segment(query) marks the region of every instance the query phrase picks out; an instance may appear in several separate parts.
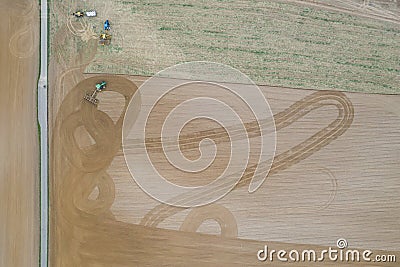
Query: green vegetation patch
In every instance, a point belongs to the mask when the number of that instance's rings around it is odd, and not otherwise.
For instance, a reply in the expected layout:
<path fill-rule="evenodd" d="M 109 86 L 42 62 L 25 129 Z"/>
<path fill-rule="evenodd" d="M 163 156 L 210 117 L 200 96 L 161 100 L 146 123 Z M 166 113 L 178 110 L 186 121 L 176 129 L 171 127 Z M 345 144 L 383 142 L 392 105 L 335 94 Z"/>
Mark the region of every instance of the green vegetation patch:
<path fill-rule="evenodd" d="M 116 31 L 122 36 L 112 41 L 116 49 L 99 50 L 95 61 L 88 67 L 87 72 L 109 72 L 140 75 L 151 75 L 171 65 L 182 62 L 198 60 L 206 60 L 227 64 L 242 71 L 259 84 L 305 88 L 326 89 L 380 93 L 400 93 L 400 26 L 391 23 L 287 3 L 257 0 L 244 2 L 239 0 L 221 1 L 196 0 L 192 1 L 174 1 L 140 0 L 136 1 L 114 1 L 115 7 L 107 11 Z"/>

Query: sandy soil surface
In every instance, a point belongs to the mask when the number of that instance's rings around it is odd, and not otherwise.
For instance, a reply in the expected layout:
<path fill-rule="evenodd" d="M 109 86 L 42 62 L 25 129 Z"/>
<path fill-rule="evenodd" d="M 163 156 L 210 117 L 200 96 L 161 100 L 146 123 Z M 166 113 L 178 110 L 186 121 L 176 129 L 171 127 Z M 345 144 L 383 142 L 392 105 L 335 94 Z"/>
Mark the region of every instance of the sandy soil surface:
<path fill-rule="evenodd" d="M 39 58 L 38 51 L 39 19 L 36 1 L 6 1 L 0 2 L 0 92 L 0 148 L 1 152 L 0 159 L 0 266 L 37 266 L 38 262 L 39 236 L 39 192 L 38 181 L 39 177 L 38 162 L 38 129 L 36 115 L 36 93 Z"/>
<path fill-rule="evenodd" d="M 131 97 L 147 77 L 104 74 L 82 74 L 97 53 L 97 43 L 82 23 L 69 22 L 60 28 L 53 40 L 50 68 L 50 88 L 51 170 L 51 218 L 50 261 L 52 266 L 202 266 L 253 266 L 258 264 L 256 254 L 266 243 L 275 249 L 320 249 L 324 246 L 334 246 L 337 238 L 346 237 L 352 248 L 373 249 L 375 254 L 399 254 L 400 248 L 397 223 L 400 212 L 399 189 L 400 111 L 398 107 L 400 96 L 378 95 L 307 90 L 262 86 L 261 90 L 270 102 L 277 130 L 277 150 L 271 170 L 264 185 L 254 194 L 247 193 L 247 186 L 256 166 L 252 157 L 238 186 L 226 197 L 216 203 L 196 209 L 175 208 L 159 203 L 145 194 L 133 180 L 129 172 L 122 152 L 121 135 L 124 113 Z M 212 123 L 202 122 L 186 129 L 180 140 L 184 145 L 183 153 L 190 158 L 198 156 L 198 141 L 209 136 L 222 148 L 220 159 L 204 180 L 208 181 L 225 166 L 229 142 L 224 130 Z M 160 140 L 152 136 L 146 140 L 153 155 L 154 163 L 171 181 L 185 185 L 200 185 L 204 183 L 198 176 L 180 172 L 175 175 L 172 168 L 160 156 Z M 191 88 L 188 93 L 166 95 L 155 113 L 160 114 L 168 111 L 188 96 L 203 94 L 202 90 Z M 98 96 L 100 102 L 97 107 L 83 100 L 84 94 L 93 90 L 95 84 L 102 80 L 108 81 L 107 89 Z M 259 137 L 256 121 L 249 121 L 246 127 L 252 139 Z M 85 45 L 74 45 L 73 38 L 78 33 L 89 37 L 81 38 Z M 155 119 L 150 126 L 156 133 L 162 121 Z M 338 263 L 326 262 L 326 266 L 338 266 Z M 309 263 L 301 263 L 295 266 L 309 266 Z M 72 48 L 65 51 L 66 44 Z"/>
<path fill-rule="evenodd" d="M 266 183 L 255 193 L 249 196 L 246 187 L 255 167 L 250 162 L 236 189 L 218 203 L 195 209 L 182 209 L 159 204 L 141 191 L 129 174 L 121 149 L 121 128 L 123 116 L 129 99 L 145 78 L 139 77 L 127 77 L 111 75 L 86 75 L 67 93 L 58 110 L 53 130 L 52 159 L 52 261 L 55 266 L 125 266 L 129 264 L 145 266 L 157 266 L 161 262 L 176 266 L 230 266 L 257 265 L 254 254 L 266 241 L 276 247 L 312 248 L 316 249 L 333 244 L 339 234 L 351 240 L 352 246 L 399 255 L 399 237 L 396 232 L 399 210 L 397 191 L 400 187 L 397 175 L 399 171 L 398 161 L 400 113 L 395 104 L 399 97 L 279 88 L 261 87 L 270 102 L 278 132 L 277 153 Z M 183 134 L 186 152 L 191 157 L 198 140 L 210 136 L 220 144 L 228 143 L 221 128 L 210 129 L 204 123 L 205 130 L 199 138 L 197 132 Z M 100 103 L 97 108 L 82 99 L 84 93 L 90 90 L 100 80 L 109 81 L 108 92 L 99 95 Z M 176 178 L 176 182 L 200 178 L 187 173 Z M 159 169 L 169 171 L 159 157 L 154 163 Z M 254 122 L 247 125 L 250 135 L 257 136 Z M 156 112 L 172 109 L 166 100 Z M 152 138 L 151 150 L 157 151 L 158 141 Z M 180 99 L 175 93 L 170 100 Z M 210 235 L 193 234 L 197 231 Z M 191 94 L 197 94 L 192 87 Z"/>

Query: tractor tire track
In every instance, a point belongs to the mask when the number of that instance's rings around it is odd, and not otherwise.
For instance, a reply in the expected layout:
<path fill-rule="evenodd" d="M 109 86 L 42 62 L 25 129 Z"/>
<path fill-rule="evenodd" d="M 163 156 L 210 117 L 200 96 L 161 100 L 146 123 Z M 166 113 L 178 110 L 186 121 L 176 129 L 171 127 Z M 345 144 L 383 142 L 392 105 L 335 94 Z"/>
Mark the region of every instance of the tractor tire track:
<path fill-rule="evenodd" d="M 310 156 L 343 134 L 350 126 L 354 117 L 354 109 L 350 100 L 346 97 L 344 93 L 333 91 L 318 91 L 298 101 L 285 110 L 275 115 L 274 116 L 277 131 L 288 126 L 312 111 L 327 105 L 333 105 L 337 107 L 339 112 L 338 117 L 326 127 L 315 134 L 306 140 L 290 149 L 276 156 L 269 172 L 269 176 L 275 174 L 288 168 Z M 143 217 L 141 224 L 148 226 L 155 227 L 167 218 L 185 209 L 183 208 L 174 207 L 164 204 L 160 204 Z M 240 187 L 247 186 L 251 180 L 258 165 L 253 165 L 248 167 L 236 187 Z M 194 198 L 201 197 L 210 192 L 203 192 L 202 196 L 182 196 L 178 199 L 176 199 L 177 203 L 188 203 Z M 253 133 L 257 132 L 254 124 L 249 129 L 253 129 Z M 214 188 L 217 190 L 222 188 Z M 257 122 L 252 123 L 257 125 Z M 204 138 L 209 136 L 205 135 Z"/>

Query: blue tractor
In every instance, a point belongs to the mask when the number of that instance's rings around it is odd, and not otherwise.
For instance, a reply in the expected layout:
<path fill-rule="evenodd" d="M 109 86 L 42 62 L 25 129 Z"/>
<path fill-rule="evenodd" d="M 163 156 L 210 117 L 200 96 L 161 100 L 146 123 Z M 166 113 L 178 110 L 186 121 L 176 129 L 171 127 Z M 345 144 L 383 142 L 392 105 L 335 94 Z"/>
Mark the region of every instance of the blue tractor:
<path fill-rule="evenodd" d="M 104 29 L 105 31 L 109 31 L 110 29 L 110 24 L 109 20 L 106 20 L 104 23 Z"/>

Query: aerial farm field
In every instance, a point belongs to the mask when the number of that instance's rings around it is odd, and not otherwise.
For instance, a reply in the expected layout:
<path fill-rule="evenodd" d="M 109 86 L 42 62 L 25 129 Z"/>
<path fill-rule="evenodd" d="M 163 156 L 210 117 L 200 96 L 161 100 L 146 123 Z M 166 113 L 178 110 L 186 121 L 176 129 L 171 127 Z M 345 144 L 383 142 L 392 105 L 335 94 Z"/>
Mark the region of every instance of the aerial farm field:
<path fill-rule="evenodd" d="M 306 5 L 295 5 L 289 2 L 263 1 L 190 1 L 190 4 L 183 4 L 179 1 L 92 1 L 82 8 L 97 8 L 105 17 L 113 19 L 114 39 L 111 46 L 100 49 L 93 60 L 85 70 L 90 73 L 112 73 L 142 75 L 151 75 L 164 68 L 180 62 L 199 60 L 211 60 L 229 65 L 243 71 L 259 84 L 265 84 L 301 88 L 328 89 L 351 91 L 385 93 L 398 93 L 400 49 L 400 21 L 391 15 L 386 19 L 380 17 L 374 19 L 317 8 Z M 55 29 L 66 23 L 62 18 L 74 11 L 75 5 L 59 4 L 51 26 Z M 94 24 L 98 32 L 101 28 L 101 22 L 97 20 L 86 21 L 90 29 Z"/>
<path fill-rule="evenodd" d="M 56 0 L 50 3 L 50 43 L 49 92 L 50 164 L 50 266 L 251 266 L 267 264 L 257 260 L 257 252 L 267 244 L 274 249 L 322 249 L 327 246 L 335 246 L 338 238 L 346 238 L 351 248 L 370 249 L 376 254 L 400 256 L 398 222 L 400 218 L 400 163 L 400 97 L 399 92 L 400 32 L 397 6 L 358 9 L 358 2 L 329 1 L 320 5 L 318 1 L 208 1 L 109 1 L 69 2 Z M 269 103 L 276 131 L 276 149 L 266 181 L 251 195 L 247 189 L 256 169 L 268 166 L 268 162 L 257 162 L 261 122 L 247 115 L 248 110 L 239 100 L 228 106 L 250 120 L 225 128 L 214 121 L 202 118 L 191 121 L 174 133 L 185 157 L 194 160 L 202 156 L 203 139 L 212 139 L 218 150 L 215 159 L 208 167 L 197 173 L 177 168 L 163 154 L 163 141 L 158 134 L 169 113 L 190 98 L 220 98 L 219 89 L 190 84 L 162 96 L 150 114 L 144 140 L 154 167 L 171 182 L 185 186 L 198 186 L 210 183 L 224 170 L 232 155 L 230 143 L 236 137 L 229 135 L 229 130 L 236 132 L 244 125 L 251 150 L 239 182 L 226 196 L 211 204 L 194 208 L 177 207 L 160 203 L 145 193 L 132 177 L 124 153 L 130 148 L 122 145 L 125 112 L 132 119 L 146 107 L 147 99 L 139 89 L 154 74 L 173 64 L 195 60 L 220 62 L 236 68 L 260 85 L 260 91 Z M 107 81 L 107 88 L 97 95 L 99 102 L 97 106 L 82 99 L 101 81 Z M 100 46 L 98 39 L 105 19 L 111 20 L 111 45 Z M 70 15 L 78 9 L 97 9 L 97 18 L 76 18 Z M 327 262 L 323 266 L 364 266 L 362 262 Z M 184 195 L 175 200 L 180 203 L 192 202 L 197 197 Z M 181 81 L 174 76 L 159 80 L 160 85 Z M 243 86 L 232 81 L 224 82 L 224 86 Z M 198 104 L 192 110 L 210 110 Z M 309 266 L 310 262 L 298 262 L 295 266 Z M 222 99 L 231 104 L 231 95 Z M 396 266 L 396 262 L 387 262 L 385 266 Z M 368 266 L 382 266 L 371 261 Z M 178 113 L 178 117 L 186 117 L 184 112 Z"/>
<path fill-rule="evenodd" d="M 37 5 L 36 1 L 0 1 L 0 83 L 0 148 L 1 152 L 0 159 L 0 266 L 37 266 L 39 246 L 39 189 L 38 185 L 39 173 L 39 165 L 38 134 L 36 100 L 36 86 L 38 77 L 39 55 L 38 51 L 39 39 L 39 18 Z"/>

